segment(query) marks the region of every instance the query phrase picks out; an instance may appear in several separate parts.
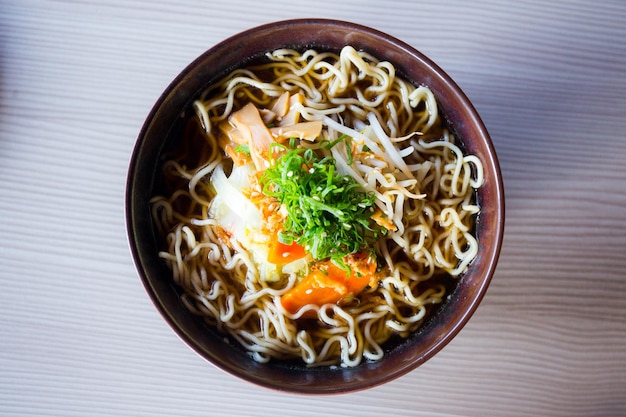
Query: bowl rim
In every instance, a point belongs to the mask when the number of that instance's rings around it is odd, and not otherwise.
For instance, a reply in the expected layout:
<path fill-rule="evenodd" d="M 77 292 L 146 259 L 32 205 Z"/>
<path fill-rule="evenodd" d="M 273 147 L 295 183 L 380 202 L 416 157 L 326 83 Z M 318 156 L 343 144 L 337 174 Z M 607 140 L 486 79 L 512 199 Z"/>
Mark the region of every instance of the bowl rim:
<path fill-rule="evenodd" d="M 194 351 L 218 368 L 245 381 L 267 388 L 285 392 L 304 394 L 340 394 L 368 389 L 398 378 L 420 366 L 448 344 L 466 324 L 484 297 L 495 271 L 501 250 L 504 231 L 505 206 L 503 181 L 496 152 L 485 125 L 467 96 L 445 71 L 423 54 L 408 44 L 390 35 L 373 28 L 344 20 L 312 18 L 308 19 L 290 19 L 267 23 L 244 30 L 225 39 L 209 48 L 190 63 L 171 81 L 150 110 L 140 131 L 131 155 L 126 182 L 125 205 L 126 225 L 129 248 L 138 274 L 147 293 L 158 311 L 178 337 Z M 177 88 L 188 80 L 191 74 L 208 59 L 215 54 L 220 54 L 251 36 L 262 36 L 303 26 L 308 27 L 323 27 L 329 30 L 352 32 L 380 40 L 379 48 L 392 48 L 406 55 L 408 61 L 417 60 L 451 92 L 462 105 L 479 133 L 488 158 L 485 172 L 490 172 L 495 204 L 489 214 L 492 223 L 488 229 L 493 233 L 492 244 L 484 261 L 484 272 L 473 290 L 474 296 L 444 334 L 436 340 L 417 358 L 407 362 L 394 363 L 393 369 L 386 373 L 366 370 L 365 375 L 373 378 L 351 378 L 357 375 L 354 371 L 343 385 L 335 385 L 341 377 L 333 379 L 333 384 L 312 385 L 288 384 L 251 373 L 248 368 L 243 368 L 225 358 L 214 355 L 195 339 L 188 329 L 182 328 L 178 317 L 171 312 L 150 276 L 146 259 L 140 245 L 139 223 L 146 224 L 146 212 L 140 212 L 137 202 L 138 176 L 142 168 L 139 163 L 141 154 L 146 151 L 146 135 L 153 130 L 165 103 L 181 93 L 177 93 Z M 311 369 L 311 375 L 320 372 Z M 197 95 L 199 91 L 193 91 L 191 95 Z M 151 153 L 158 152 L 150 148 Z M 210 84 L 211 80 L 207 80 L 206 85 Z M 190 93 L 185 90 L 182 95 Z M 179 102 L 185 98 L 178 97 Z"/>

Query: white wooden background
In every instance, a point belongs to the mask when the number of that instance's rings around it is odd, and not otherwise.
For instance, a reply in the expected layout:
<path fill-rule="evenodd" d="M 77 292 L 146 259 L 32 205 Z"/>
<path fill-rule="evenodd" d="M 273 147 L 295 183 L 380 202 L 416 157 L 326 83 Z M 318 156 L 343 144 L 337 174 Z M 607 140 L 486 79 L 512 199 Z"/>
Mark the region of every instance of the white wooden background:
<path fill-rule="evenodd" d="M 0 5 L 0 416 L 9 416 L 355 416 L 626 416 L 626 2 L 610 1 L 479 0 L 475 1 L 349 0 L 231 0 L 222 2 L 190 0 L 1 0 Z M 138 132 L 154 101 L 180 70 L 213 44 L 242 30 L 270 21 L 298 17 L 338 18 L 372 26 L 404 40 L 435 60 L 457 81 L 473 101 L 489 129 L 500 158 L 506 190 L 507 224 L 501 259 L 489 291 L 474 317 L 454 341 L 428 363 L 392 383 L 364 392 L 328 397 L 293 396 L 261 389 L 222 373 L 193 353 L 169 329 L 150 302 L 138 278 L 127 247 L 124 214 L 124 192 L 128 160 Z"/>

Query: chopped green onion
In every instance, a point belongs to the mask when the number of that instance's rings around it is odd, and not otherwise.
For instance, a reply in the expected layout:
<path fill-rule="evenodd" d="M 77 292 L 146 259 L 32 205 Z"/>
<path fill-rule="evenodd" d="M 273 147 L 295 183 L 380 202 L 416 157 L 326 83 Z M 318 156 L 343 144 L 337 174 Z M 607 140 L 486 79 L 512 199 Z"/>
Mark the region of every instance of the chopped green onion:
<path fill-rule="evenodd" d="M 264 173 L 260 180 L 265 194 L 276 198 L 287 211 L 287 218 L 284 224 L 284 231 L 279 234 L 279 242 L 287 244 L 296 242 L 308 249 L 314 259 L 320 260 L 329 258 L 339 266 L 347 267 L 342 259 L 348 255 L 363 251 L 371 250 L 371 247 L 385 230 L 370 219 L 375 200 L 373 193 L 368 193 L 351 177 L 336 172 L 335 160 L 330 157 L 320 159 L 313 149 L 291 148 L 281 145 L 275 145 L 282 147 L 284 152 L 279 158 L 271 161 L 271 165 Z"/>
<path fill-rule="evenodd" d="M 249 145 L 238 145 L 234 148 L 235 152 L 246 154 L 244 155 L 250 156 L 250 152 Z"/>

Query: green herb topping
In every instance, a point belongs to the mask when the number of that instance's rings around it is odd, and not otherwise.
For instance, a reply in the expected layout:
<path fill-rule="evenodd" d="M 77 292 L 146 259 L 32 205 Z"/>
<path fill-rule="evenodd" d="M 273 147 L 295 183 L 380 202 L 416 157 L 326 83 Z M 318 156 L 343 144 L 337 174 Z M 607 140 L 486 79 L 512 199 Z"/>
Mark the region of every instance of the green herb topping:
<path fill-rule="evenodd" d="M 241 153 L 249 157 L 250 155 L 250 150 L 249 145 L 238 145 L 234 148 L 235 152 Z"/>
<path fill-rule="evenodd" d="M 285 153 L 273 161 L 260 180 L 264 194 L 277 198 L 289 214 L 283 226 L 284 230 L 279 236 L 280 242 L 288 244 L 294 241 L 303 246 L 317 260 L 330 258 L 342 266 L 344 256 L 371 249 L 372 245 L 385 230 L 371 220 L 375 196 L 365 191 L 352 177 L 336 172 L 335 161 L 332 157 L 319 158 L 312 149 L 294 148 L 293 143 L 290 148 L 284 147 Z"/>

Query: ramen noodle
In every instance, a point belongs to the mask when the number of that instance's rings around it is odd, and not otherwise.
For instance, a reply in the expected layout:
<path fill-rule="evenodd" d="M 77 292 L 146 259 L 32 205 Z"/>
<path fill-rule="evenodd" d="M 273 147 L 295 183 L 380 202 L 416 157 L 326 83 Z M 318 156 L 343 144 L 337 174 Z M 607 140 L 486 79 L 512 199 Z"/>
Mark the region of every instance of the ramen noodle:
<path fill-rule="evenodd" d="M 167 153 L 163 165 L 163 190 L 151 200 L 152 214 L 163 243 L 160 256 L 169 267 L 187 308 L 240 344 L 259 363 L 274 359 L 302 361 L 308 366 L 338 365 L 348 367 L 383 358 L 386 341 L 407 337 L 422 325 L 433 307 L 442 304 L 447 294 L 445 281 L 461 276 L 478 253 L 478 241 L 472 232 L 479 209 L 474 197 L 483 180 L 482 164 L 476 156 L 466 155 L 439 115 L 436 98 L 427 86 L 415 86 L 397 76 L 393 65 L 347 46 L 338 53 L 282 49 L 268 53 L 264 62 L 235 70 L 206 90 L 193 104 L 193 112 L 178 139 L 179 152 Z"/>

